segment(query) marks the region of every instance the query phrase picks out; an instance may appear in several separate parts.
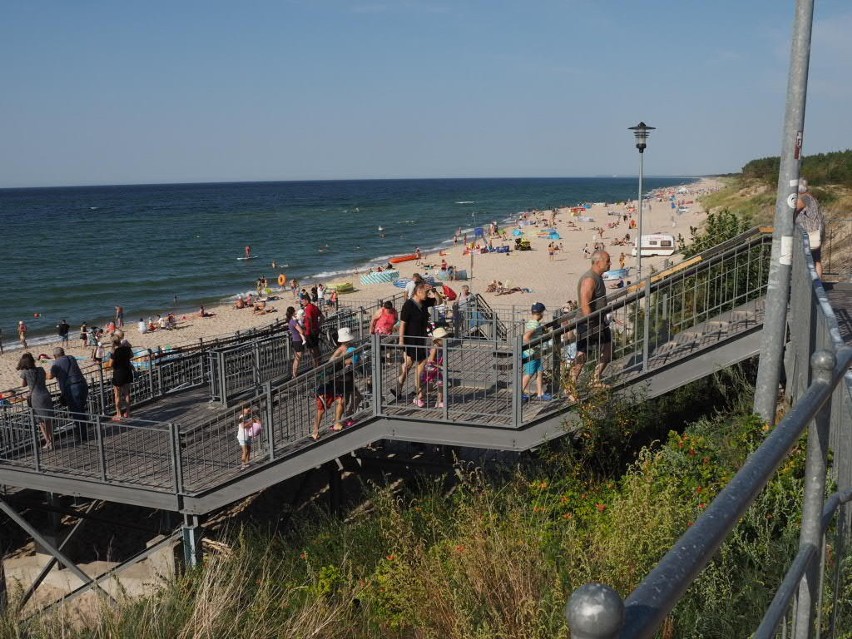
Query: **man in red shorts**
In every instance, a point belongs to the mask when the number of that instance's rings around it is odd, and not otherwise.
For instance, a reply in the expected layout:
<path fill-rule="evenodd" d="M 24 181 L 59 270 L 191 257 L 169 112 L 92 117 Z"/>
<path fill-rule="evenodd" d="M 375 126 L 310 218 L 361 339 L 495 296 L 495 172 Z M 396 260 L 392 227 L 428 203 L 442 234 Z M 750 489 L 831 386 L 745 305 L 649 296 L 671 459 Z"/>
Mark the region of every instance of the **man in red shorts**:
<path fill-rule="evenodd" d="M 335 423 L 331 430 L 338 431 L 343 428 L 342 422 L 345 406 L 345 394 L 344 385 L 335 383 L 333 380 L 317 388 L 316 397 L 316 405 L 317 411 L 312 432 L 312 437 L 315 441 L 319 439 L 319 428 L 327 409 L 333 404 L 335 405 Z"/>

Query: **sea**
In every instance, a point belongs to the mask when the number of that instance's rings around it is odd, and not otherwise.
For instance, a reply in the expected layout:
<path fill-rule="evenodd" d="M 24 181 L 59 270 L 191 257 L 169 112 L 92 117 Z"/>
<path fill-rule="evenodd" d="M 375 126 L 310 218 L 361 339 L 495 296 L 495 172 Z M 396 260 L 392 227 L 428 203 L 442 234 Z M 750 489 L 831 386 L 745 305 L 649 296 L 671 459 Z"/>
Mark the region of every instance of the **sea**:
<path fill-rule="evenodd" d="M 53 338 L 60 319 L 68 320 L 74 331 L 83 322 L 101 327 L 113 316 L 115 305 L 124 306 L 126 322 L 169 311 L 186 312 L 234 298 L 236 294 L 253 290 L 256 280 L 263 275 L 273 284 L 281 273 L 305 283 L 318 280 L 355 281 L 354 272 L 385 263 L 390 256 L 437 249 L 452 243 L 457 229 L 470 235 L 475 227 L 494 222 L 509 224 L 523 211 L 594 202 L 617 202 L 637 197 L 637 178 L 606 178 L 426 179 L 257 182 L 0 189 L 0 223 L 2 230 L 0 337 L 7 348 L 17 345 L 17 322 L 25 320 L 33 343 Z M 694 177 L 645 177 L 644 191 L 689 183 Z M 255 259 L 239 260 L 248 244 Z"/>

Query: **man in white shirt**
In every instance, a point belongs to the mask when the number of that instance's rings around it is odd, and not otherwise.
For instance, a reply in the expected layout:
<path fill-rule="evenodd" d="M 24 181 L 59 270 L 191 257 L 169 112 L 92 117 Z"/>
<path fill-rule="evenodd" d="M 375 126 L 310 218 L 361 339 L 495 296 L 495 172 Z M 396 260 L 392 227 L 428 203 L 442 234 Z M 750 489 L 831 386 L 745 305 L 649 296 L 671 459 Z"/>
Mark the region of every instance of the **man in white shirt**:
<path fill-rule="evenodd" d="M 411 280 L 407 283 L 405 289 L 406 295 L 406 299 L 411 299 L 418 284 L 424 281 L 419 273 L 414 273 Z"/>

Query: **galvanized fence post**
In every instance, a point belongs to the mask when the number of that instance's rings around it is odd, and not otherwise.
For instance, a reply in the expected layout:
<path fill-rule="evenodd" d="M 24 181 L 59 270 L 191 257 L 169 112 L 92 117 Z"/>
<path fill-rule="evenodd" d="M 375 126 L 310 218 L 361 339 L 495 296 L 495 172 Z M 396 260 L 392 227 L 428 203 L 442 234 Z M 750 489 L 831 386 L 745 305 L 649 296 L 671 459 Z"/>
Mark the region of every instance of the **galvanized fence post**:
<path fill-rule="evenodd" d="M 105 413 L 106 400 L 104 394 L 104 382 L 103 365 L 102 361 L 98 363 L 99 387 L 99 391 L 98 395 L 100 403 L 100 407 L 99 413 Z"/>
<path fill-rule="evenodd" d="M 523 399 L 522 395 L 523 359 L 523 332 L 515 337 L 513 346 L 512 361 L 513 382 L 511 395 L 512 401 L 513 427 L 518 428 L 522 424 L 523 418 Z"/>
<path fill-rule="evenodd" d="M 449 395 L 448 390 L 449 379 L 448 372 L 448 340 L 444 339 L 441 346 L 442 353 L 441 356 L 441 380 L 443 380 L 440 391 L 441 399 L 441 403 L 443 407 L 442 412 L 442 416 L 444 420 L 448 420 L 449 407 L 448 402 Z"/>
<path fill-rule="evenodd" d="M 183 472 L 181 455 L 180 440 L 179 425 L 171 421 L 168 425 L 170 435 L 171 461 L 174 489 L 176 496 L 183 493 Z"/>
<path fill-rule="evenodd" d="M 804 493 L 799 551 L 811 546 L 818 557 L 822 544 L 822 525 L 821 518 L 824 502 L 827 467 L 828 443 L 831 409 L 831 398 L 822 406 L 810 426 L 808 438 Z M 796 615 L 796 639 L 806 639 L 810 637 L 816 615 L 816 606 L 820 584 L 820 565 L 815 561 L 810 564 L 800 585 Z M 811 361 L 815 383 L 830 385 L 836 360 L 833 353 L 823 350 L 813 354 Z"/>
<path fill-rule="evenodd" d="M 35 468 L 36 472 L 41 472 L 41 451 L 40 436 L 33 409 L 29 407 L 28 412 L 34 457 Z"/>
<path fill-rule="evenodd" d="M 225 364 L 225 353 L 222 351 L 214 352 L 217 370 L 216 375 L 219 387 L 219 395 L 221 403 L 226 407 L 228 406 L 227 386 Z"/>
<path fill-rule="evenodd" d="M 267 436 L 266 434 L 269 461 L 273 461 L 275 459 L 274 450 L 274 436 L 273 407 L 272 384 L 270 380 L 264 384 L 266 408 L 265 420 L 267 425 Z"/>
<path fill-rule="evenodd" d="M 151 349 L 147 349 L 148 357 L 148 365 L 149 363 L 147 374 L 148 372 L 149 390 L 150 396 L 152 399 L 156 397 L 154 390 L 154 368 L 153 353 Z"/>
<path fill-rule="evenodd" d="M 259 344 L 256 342 L 252 342 L 252 352 L 254 360 L 253 376 L 253 380 L 255 387 L 259 386 L 262 382 L 261 370 L 261 364 Z"/>
<path fill-rule="evenodd" d="M 105 448 L 102 430 L 101 415 L 95 415 L 96 439 L 98 454 L 99 471 L 101 480 L 107 482 L 106 461 Z"/>
<path fill-rule="evenodd" d="M 377 334 L 371 334 L 370 339 L 372 369 L 373 414 L 378 417 L 382 415 L 383 389 L 383 374 L 384 360 L 382 352 L 381 341 L 381 335 Z"/>

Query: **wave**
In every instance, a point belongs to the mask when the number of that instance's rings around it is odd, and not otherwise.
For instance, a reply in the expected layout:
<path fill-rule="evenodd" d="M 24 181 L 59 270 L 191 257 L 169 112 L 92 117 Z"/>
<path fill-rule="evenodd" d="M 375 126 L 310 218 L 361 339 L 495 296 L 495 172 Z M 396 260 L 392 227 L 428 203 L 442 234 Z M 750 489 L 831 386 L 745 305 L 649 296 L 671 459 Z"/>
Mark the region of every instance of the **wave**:
<path fill-rule="evenodd" d="M 476 202 L 474 201 L 458 201 L 454 203 L 456 204 L 463 205 L 472 204 Z"/>

